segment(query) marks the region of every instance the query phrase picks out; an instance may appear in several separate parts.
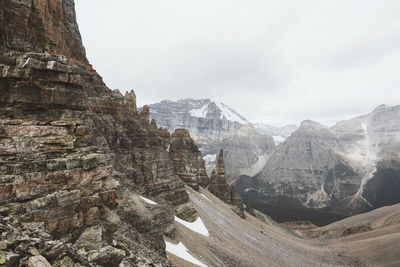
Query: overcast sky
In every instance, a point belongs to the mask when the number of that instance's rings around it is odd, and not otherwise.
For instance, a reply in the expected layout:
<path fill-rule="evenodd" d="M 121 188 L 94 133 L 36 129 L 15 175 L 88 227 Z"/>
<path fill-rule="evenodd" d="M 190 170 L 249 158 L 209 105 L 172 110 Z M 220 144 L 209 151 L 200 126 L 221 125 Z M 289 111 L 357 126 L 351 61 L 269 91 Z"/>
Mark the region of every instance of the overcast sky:
<path fill-rule="evenodd" d="M 123 92 L 134 88 L 139 105 L 154 103 L 164 99 L 209 98 L 223 102 L 236 110 L 251 121 L 279 125 L 294 123 L 298 124 L 305 119 L 311 119 L 327 124 L 369 112 L 382 103 L 391 105 L 400 104 L 400 0 L 337 0 L 333 1 L 231 0 L 77 0 L 76 5 L 78 21 L 89 59 L 111 89 L 118 88 Z"/>

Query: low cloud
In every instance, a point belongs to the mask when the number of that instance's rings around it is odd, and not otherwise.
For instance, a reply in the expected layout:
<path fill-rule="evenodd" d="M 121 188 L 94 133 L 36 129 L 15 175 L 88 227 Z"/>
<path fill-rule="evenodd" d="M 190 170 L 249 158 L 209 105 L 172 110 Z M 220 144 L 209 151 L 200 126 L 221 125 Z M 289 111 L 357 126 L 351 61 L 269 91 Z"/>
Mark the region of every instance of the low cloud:
<path fill-rule="evenodd" d="M 369 1 L 272 1 L 216 0 L 126 1 L 86 0 L 76 2 L 78 20 L 89 59 L 103 77 L 110 88 L 118 88 L 122 91 L 134 89 L 138 97 L 139 105 L 167 99 L 196 98 L 212 98 L 230 105 L 250 120 L 278 125 L 293 123 L 299 124 L 303 119 L 313 119 L 328 124 L 360 114 L 367 113 L 380 104 L 399 104 L 400 94 L 400 15 L 400 1 Z"/>

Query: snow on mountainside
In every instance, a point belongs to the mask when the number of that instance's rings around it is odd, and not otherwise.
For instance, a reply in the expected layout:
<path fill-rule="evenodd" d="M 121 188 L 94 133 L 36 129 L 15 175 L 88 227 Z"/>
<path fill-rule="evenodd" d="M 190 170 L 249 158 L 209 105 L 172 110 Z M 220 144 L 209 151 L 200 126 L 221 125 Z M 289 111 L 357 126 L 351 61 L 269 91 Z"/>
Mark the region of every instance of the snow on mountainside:
<path fill-rule="evenodd" d="M 190 112 L 191 116 L 201 118 L 208 118 L 209 114 L 213 114 L 215 108 L 216 109 L 217 109 L 218 114 L 220 114 L 219 119 L 225 119 L 231 121 L 237 122 L 241 124 L 250 124 L 247 120 L 234 110 L 232 109 L 228 106 L 221 102 L 215 102 L 209 101 L 207 104 L 207 102 L 202 106 L 200 108 L 192 109 Z"/>
<path fill-rule="evenodd" d="M 215 167 L 216 159 L 216 155 L 222 147 L 225 152 L 226 170 L 228 179 L 233 179 L 242 174 L 253 173 L 250 169 L 255 169 L 260 170 L 266 162 L 266 158 L 270 155 L 275 147 L 274 139 L 269 135 L 256 131 L 255 127 L 245 118 L 226 104 L 208 99 L 185 99 L 176 101 L 163 101 L 150 105 L 149 104 L 151 117 L 156 120 L 158 126 L 166 128 L 171 132 L 178 128 L 184 128 L 188 130 L 191 136 L 201 151 L 209 173 Z"/>
<path fill-rule="evenodd" d="M 400 202 L 400 196 L 398 192 L 400 188 L 400 106 L 391 106 L 381 105 L 368 114 L 340 122 L 330 128 L 313 121 L 304 121 L 298 130 L 289 136 L 285 142 L 277 147 L 266 163 L 262 171 L 252 178 L 242 177 L 237 183 L 240 192 L 244 194 L 251 191 L 250 199 L 257 199 L 264 203 L 267 199 L 270 203 L 276 199 L 282 206 L 282 200 L 286 199 L 288 205 L 299 205 L 310 208 L 324 208 L 340 214 L 352 214 Z"/>

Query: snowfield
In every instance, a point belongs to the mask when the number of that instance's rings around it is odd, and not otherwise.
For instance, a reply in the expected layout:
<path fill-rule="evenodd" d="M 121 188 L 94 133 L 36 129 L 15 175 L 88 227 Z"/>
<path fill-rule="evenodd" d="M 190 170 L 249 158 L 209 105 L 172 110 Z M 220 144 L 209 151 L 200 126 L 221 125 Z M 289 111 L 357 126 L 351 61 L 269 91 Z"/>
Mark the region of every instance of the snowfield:
<path fill-rule="evenodd" d="M 275 145 L 278 145 L 285 142 L 286 139 L 280 135 L 276 136 L 273 136 L 274 141 Z"/>
<path fill-rule="evenodd" d="M 175 216 L 175 221 L 183 225 L 193 231 L 205 236 L 209 237 L 209 233 L 201 218 L 199 216 L 196 220 L 196 221 L 191 223 L 183 220 Z"/>
<path fill-rule="evenodd" d="M 207 267 L 208 266 L 204 264 L 189 254 L 189 250 L 180 242 L 176 245 L 169 242 L 165 241 L 166 247 L 166 251 L 172 254 L 189 262 L 203 267 Z"/>

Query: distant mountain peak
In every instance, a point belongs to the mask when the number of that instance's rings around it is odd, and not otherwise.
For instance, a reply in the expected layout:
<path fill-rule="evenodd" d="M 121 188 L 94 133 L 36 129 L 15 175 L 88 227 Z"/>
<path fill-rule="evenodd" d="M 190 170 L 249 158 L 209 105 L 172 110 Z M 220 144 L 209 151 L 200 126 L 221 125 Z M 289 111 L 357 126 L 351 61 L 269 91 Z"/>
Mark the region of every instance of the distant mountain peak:
<path fill-rule="evenodd" d="M 197 108 L 190 109 L 190 115 L 194 117 L 202 118 L 225 119 L 231 121 L 237 122 L 241 124 L 249 124 L 249 121 L 233 109 L 227 105 L 221 102 L 213 101 L 211 99 L 191 100 L 187 99 L 186 101 L 192 101 L 203 102 L 203 105 Z"/>
<path fill-rule="evenodd" d="M 385 104 L 381 104 L 383 105 L 380 105 L 376 108 L 374 109 L 372 113 L 382 112 L 385 111 L 389 111 L 397 109 L 400 109 L 400 105 L 390 106 Z"/>

